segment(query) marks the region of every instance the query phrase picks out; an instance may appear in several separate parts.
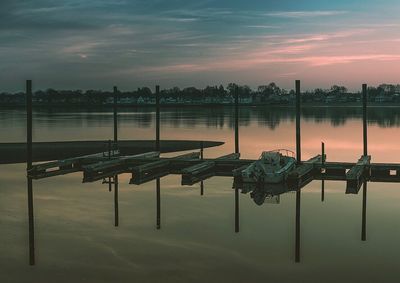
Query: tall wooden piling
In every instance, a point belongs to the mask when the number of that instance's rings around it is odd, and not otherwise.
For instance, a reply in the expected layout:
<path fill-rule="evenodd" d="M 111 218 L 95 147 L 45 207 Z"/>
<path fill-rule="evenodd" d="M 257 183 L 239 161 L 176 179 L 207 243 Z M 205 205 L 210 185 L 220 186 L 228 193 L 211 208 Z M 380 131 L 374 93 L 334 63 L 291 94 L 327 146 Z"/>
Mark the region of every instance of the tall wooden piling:
<path fill-rule="evenodd" d="M 325 145 L 323 141 L 321 144 L 321 152 L 322 160 L 321 158 L 322 168 L 324 168 L 325 160 Z M 321 201 L 324 202 L 324 197 L 325 181 L 323 180 L 321 180 Z"/>
<path fill-rule="evenodd" d="M 362 86 L 363 106 L 363 155 L 366 156 L 368 155 L 367 132 L 367 84 L 363 84 Z M 363 189 L 362 210 L 362 220 L 361 239 L 362 241 L 366 241 L 366 216 L 367 194 L 367 181 L 364 181 L 363 185 Z"/>
<path fill-rule="evenodd" d="M 159 87 L 157 84 L 156 89 L 156 151 L 160 151 L 160 98 Z"/>
<path fill-rule="evenodd" d="M 239 90 L 237 86 L 235 89 L 235 153 L 239 153 Z"/>
<path fill-rule="evenodd" d="M 300 108 L 301 101 L 300 84 L 300 80 L 296 80 L 295 84 L 296 92 L 296 154 L 297 164 L 301 164 L 301 154 L 300 129 L 301 107 Z M 300 262 L 300 206 L 301 192 L 300 187 L 296 192 L 296 205 L 295 228 L 295 262 Z"/>
<path fill-rule="evenodd" d="M 298 165 L 301 161 L 301 130 L 300 125 L 301 113 L 301 109 L 300 105 L 301 103 L 301 99 L 300 80 L 296 80 L 295 84 L 296 94 L 296 157 Z"/>
<path fill-rule="evenodd" d="M 31 170 L 32 168 L 33 153 L 32 148 L 32 131 L 33 127 L 32 114 L 32 81 L 27 79 L 26 84 L 26 94 L 27 128 L 27 171 Z M 35 252 L 34 229 L 34 219 L 33 196 L 33 182 L 31 177 L 27 177 L 27 186 L 28 208 L 28 218 L 29 228 L 29 261 L 30 265 L 35 265 Z"/>
<path fill-rule="evenodd" d="M 362 93 L 363 99 L 362 97 L 363 105 L 363 152 L 364 156 L 368 155 L 367 144 L 367 84 L 363 84 L 362 87 Z"/>
<path fill-rule="evenodd" d="M 235 153 L 239 153 L 239 90 L 238 85 L 235 89 Z M 239 231 L 239 191 L 238 186 L 235 186 L 235 232 L 238 233 Z"/>
<path fill-rule="evenodd" d="M 117 113 L 118 97 L 118 90 L 116 86 L 114 86 L 113 91 L 114 96 L 113 111 L 113 118 L 114 142 L 114 147 L 118 149 L 118 117 Z M 114 223 L 115 227 L 119 227 L 119 213 L 118 192 L 119 187 L 118 180 L 118 175 L 117 173 L 114 177 L 114 205 L 115 219 Z"/>
<path fill-rule="evenodd" d="M 156 88 L 156 146 L 155 150 L 160 152 L 160 100 L 159 85 L 157 85 Z M 160 178 L 157 178 L 156 181 L 156 228 L 159 229 L 161 228 L 161 206 L 160 185 Z"/>

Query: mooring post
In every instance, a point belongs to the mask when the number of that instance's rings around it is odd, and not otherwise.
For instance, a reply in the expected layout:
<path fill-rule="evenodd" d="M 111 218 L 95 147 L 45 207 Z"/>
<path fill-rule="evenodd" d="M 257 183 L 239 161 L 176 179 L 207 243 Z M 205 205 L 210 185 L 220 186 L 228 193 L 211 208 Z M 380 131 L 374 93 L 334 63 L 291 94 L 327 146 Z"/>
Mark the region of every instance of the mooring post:
<path fill-rule="evenodd" d="M 238 86 L 236 86 L 235 91 L 235 153 L 239 153 L 239 90 Z M 239 191 L 238 186 L 235 186 L 235 232 L 238 233 L 239 231 Z"/>
<path fill-rule="evenodd" d="M 26 100 L 27 122 L 27 195 L 28 199 L 29 237 L 29 261 L 30 265 L 35 265 L 35 253 L 34 230 L 34 219 L 33 196 L 33 180 L 28 176 L 28 171 L 32 169 L 33 152 L 32 147 L 32 131 L 33 125 L 32 116 L 32 81 L 27 79 L 26 84 Z"/>
<path fill-rule="evenodd" d="M 300 131 L 301 106 L 300 108 L 301 101 L 300 84 L 300 80 L 296 80 L 295 84 L 296 92 L 296 154 L 297 164 L 301 164 L 301 152 Z M 295 229 L 295 262 L 300 262 L 300 205 L 301 191 L 299 187 L 296 192 L 296 206 Z"/>
<path fill-rule="evenodd" d="M 325 145 L 323 141 L 321 144 L 321 152 L 322 156 L 321 161 L 322 165 L 322 169 L 326 169 L 324 168 L 325 160 Z M 321 184 L 321 201 L 324 202 L 324 190 L 325 184 L 324 179 L 322 179 Z"/>
<path fill-rule="evenodd" d="M 159 85 L 157 85 L 156 88 L 156 151 L 160 151 L 160 100 Z M 161 209 L 160 182 L 160 178 L 157 178 L 156 181 L 156 219 L 157 223 L 156 224 L 156 228 L 159 229 L 161 228 Z"/>
<path fill-rule="evenodd" d="M 200 143 L 200 157 L 202 161 L 204 158 L 204 143 L 202 140 Z M 200 186 L 200 195 L 203 196 L 204 194 L 204 183 L 205 182 L 201 181 Z"/>
<path fill-rule="evenodd" d="M 238 86 L 236 86 L 235 91 L 235 153 L 239 153 L 239 90 Z"/>
<path fill-rule="evenodd" d="M 160 100 L 159 87 L 157 84 L 156 89 L 156 151 L 160 151 Z"/>
<path fill-rule="evenodd" d="M 113 116 L 114 128 L 113 126 L 114 132 L 114 149 L 118 149 L 118 118 L 117 114 L 118 96 L 118 90 L 116 86 L 114 86 L 113 91 L 114 95 L 113 112 Z M 115 219 L 114 223 L 115 227 L 119 227 L 119 213 L 118 192 L 119 187 L 118 180 L 118 175 L 117 173 L 114 177 L 114 205 Z"/>
<path fill-rule="evenodd" d="M 301 99 L 300 80 L 296 80 L 295 84 L 296 92 L 296 153 L 297 163 L 300 164 L 301 162 L 301 130 L 300 126 L 301 112 Z"/>
<path fill-rule="evenodd" d="M 367 144 L 367 84 L 363 84 L 362 86 L 363 104 L 363 152 L 364 156 L 368 155 Z"/>
<path fill-rule="evenodd" d="M 367 84 L 363 84 L 362 86 L 363 104 L 363 155 L 366 156 L 368 155 L 367 140 Z M 361 239 L 362 241 L 366 241 L 366 216 L 367 194 L 367 180 L 365 180 L 363 184 L 363 190 L 362 211 L 362 222 Z"/>

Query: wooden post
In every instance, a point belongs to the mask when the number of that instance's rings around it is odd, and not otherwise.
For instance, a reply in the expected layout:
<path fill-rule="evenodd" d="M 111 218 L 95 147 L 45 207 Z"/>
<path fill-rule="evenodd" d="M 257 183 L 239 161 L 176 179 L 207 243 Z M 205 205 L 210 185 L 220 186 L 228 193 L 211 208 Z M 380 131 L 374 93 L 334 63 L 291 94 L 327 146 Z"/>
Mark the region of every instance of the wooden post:
<path fill-rule="evenodd" d="M 239 153 L 239 91 L 238 86 L 236 86 L 235 91 L 235 153 Z M 238 233 L 239 231 L 239 191 L 238 186 L 235 186 L 235 232 Z"/>
<path fill-rule="evenodd" d="M 367 84 L 363 84 L 362 86 L 363 104 L 363 152 L 364 156 L 368 155 L 367 144 Z"/>
<path fill-rule="evenodd" d="M 157 84 L 156 89 L 156 151 L 160 151 L 160 100 L 159 87 Z"/>
<path fill-rule="evenodd" d="M 300 80 L 296 80 L 295 84 L 296 92 L 296 154 L 297 164 L 301 164 L 301 150 L 300 129 L 301 109 L 300 105 L 301 103 Z M 300 262 L 300 205 L 301 192 L 300 188 L 296 192 L 296 205 L 295 228 L 295 262 Z"/>
<path fill-rule="evenodd" d="M 160 151 L 160 100 L 159 85 L 157 85 L 156 88 L 156 151 Z M 159 229 L 161 228 L 161 209 L 160 182 L 160 178 L 157 178 L 156 181 L 156 228 Z"/>
<path fill-rule="evenodd" d="M 235 91 L 235 153 L 239 153 L 239 91 L 238 86 L 236 86 Z"/>
<path fill-rule="evenodd" d="M 32 130 L 33 126 L 32 109 L 32 81 L 27 79 L 26 84 L 26 100 L 27 122 L 27 171 L 32 169 L 33 152 L 32 147 Z M 29 241 L 29 264 L 34 266 L 35 262 L 35 252 L 34 229 L 34 219 L 33 196 L 33 183 L 31 178 L 27 176 L 27 189 L 28 205 Z"/>
<path fill-rule="evenodd" d="M 301 135 L 300 131 L 301 131 L 300 125 L 301 113 L 301 106 L 300 108 L 301 102 L 301 101 L 300 80 L 296 80 L 295 84 L 296 92 L 296 153 L 297 163 L 300 164 L 301 160 Z"/>
<path fill-rule="evenodd" d="M 322 158 L 321 162 L 323 166 L 321 167 L 324 168 L 325 160 L 325 146 L 323 141 L 321 144 L 321 150 Z M 321 201 L 324 202 L 324 188 L 325 186 L 324 179 L 322 179 L 321 184 Z"/>
<path fill-rule="evenodd" d="M 368 155 L 368 150 L 367 145 L 368 147 L 367 138 L 367 84 L 363 84 L 362 86 L 363 104 L 363 155 L 366 156 Z M 362 222 L 361 239 L 362 241 L 366 241 L 366 215 L 367 193 L 367 181 L 364 181 L 363 185 L 363 189 L 362 210 Z"/>
<path fill-rule="evenodd" d="M 114 97 L 113 112 L 114 132 L 114 146 L 116 150 L 118 147 L 118 119 L 117 114 L 118 94 L 118 90 L 116 86 L 115 85 L 113 89 Z M 115 219 L 114 223 L 115 227 L 119 227 L 119 213 L 118 192 L 119 187 L 118 180 L 118 175 L 117 173 L 114 177 L 114 205 Z"/>
<path fill-rule="evenodd" d="M 200 146 L 200 159 L 203 160 L 204 158 L 204 143 L 205 142 L 201 141 Z M 204 183 L 205 182 L 201 181 L 200 186 L 200 195 L 203 196 L 204 194 Z"/>

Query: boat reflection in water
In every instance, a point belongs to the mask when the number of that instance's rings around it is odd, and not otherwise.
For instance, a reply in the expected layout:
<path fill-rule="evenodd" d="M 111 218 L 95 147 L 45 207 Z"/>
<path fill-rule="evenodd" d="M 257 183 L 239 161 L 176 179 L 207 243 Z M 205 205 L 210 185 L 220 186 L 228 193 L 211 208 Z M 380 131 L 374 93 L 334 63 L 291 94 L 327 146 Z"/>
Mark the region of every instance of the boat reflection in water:
<path fill-rule="evenodd" d="M 250 196 L 257 205 L 263 205 L 264 203 L 275 204 L 280 204 L 280 195 L 291 191 L 295 191 L 295 189 L 288 186 L 286 182 L 276 183 L 275 184 L 262 182 L 241 182 L 235 179 L 233 186 L 235 189 L 237 185 L 237 188 L 244 194 L 250 194 Z"/>

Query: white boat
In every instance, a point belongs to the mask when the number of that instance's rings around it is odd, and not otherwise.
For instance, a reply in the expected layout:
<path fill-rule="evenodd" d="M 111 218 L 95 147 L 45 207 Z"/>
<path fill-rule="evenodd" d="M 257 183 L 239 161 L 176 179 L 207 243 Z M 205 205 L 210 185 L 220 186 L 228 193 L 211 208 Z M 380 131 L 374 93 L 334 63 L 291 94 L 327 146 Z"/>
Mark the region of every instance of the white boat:
<path fill-rule="evenodd" d="M 294 157 L 294 152 L 288 150 L 282 149 L 277 150 L 263 152 L 258 160 L 249 165 L 248 167 L 241 171 L 242 182 L 247 183 L 256 182 L 260 182 L 270 184 L 277 184 L 283 182 L 286 178 L 289 172 L 295 167 L 296 161 Z"/>

